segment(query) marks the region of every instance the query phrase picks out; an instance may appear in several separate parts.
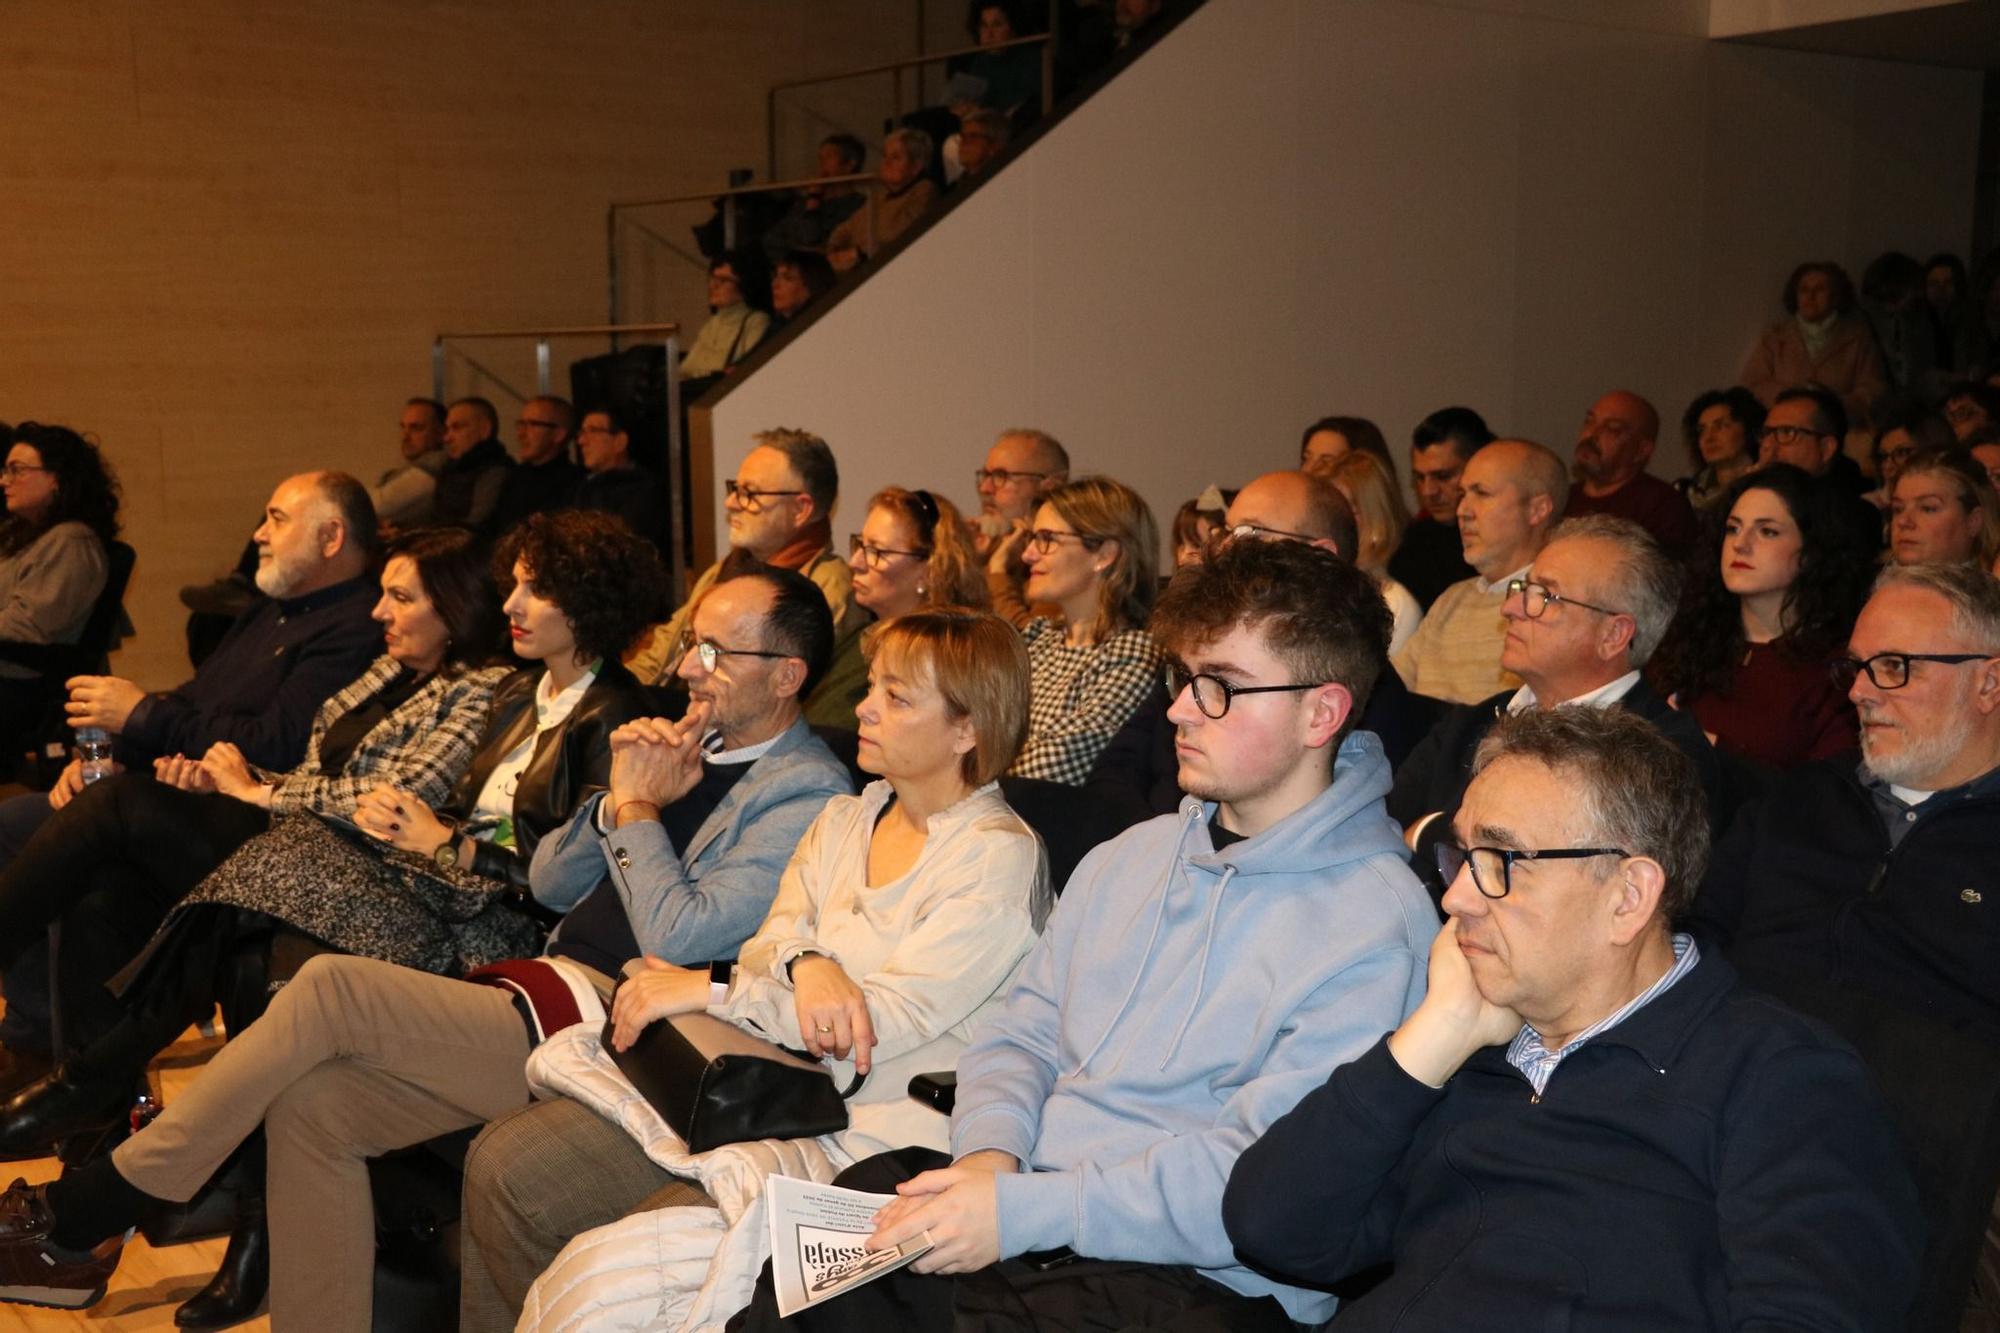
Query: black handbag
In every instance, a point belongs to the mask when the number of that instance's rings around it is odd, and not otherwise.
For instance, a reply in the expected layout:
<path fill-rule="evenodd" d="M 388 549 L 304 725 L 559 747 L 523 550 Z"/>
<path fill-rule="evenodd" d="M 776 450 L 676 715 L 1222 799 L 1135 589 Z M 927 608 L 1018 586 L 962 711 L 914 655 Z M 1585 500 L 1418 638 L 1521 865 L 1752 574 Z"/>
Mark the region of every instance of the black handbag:
<path fill-rule="evenodd" d="M 618 1052 L 612 1042 L 613 1024 L 607 1020 L 601 1040 L 620 1071 L 694 1153 L 742 1141 L 815 1137 L 848 1127 L 845 1100 L 859 1090 L 864 1078 L 858 1074 L 843 1093 L 823 1065 L 705 1013 L 690 1013 L 649 1023 L 629 1049 Z"/>

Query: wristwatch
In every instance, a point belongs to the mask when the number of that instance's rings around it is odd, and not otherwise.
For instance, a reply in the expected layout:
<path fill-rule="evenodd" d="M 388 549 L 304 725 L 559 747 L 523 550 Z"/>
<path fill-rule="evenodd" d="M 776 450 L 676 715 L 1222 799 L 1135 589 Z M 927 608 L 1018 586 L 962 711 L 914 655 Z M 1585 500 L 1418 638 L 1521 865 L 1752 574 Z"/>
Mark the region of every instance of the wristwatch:
<path fill-rule="evenodd" d="M 458 866 L 459 858 L 457 844 L 458 836 L 455 830 L 430 856 L 436 866 L 444 870 L 452 870 Z"/>
<path fill-rule="evenodd" d="M 735 964 L 735 960 L 713 960 L 709 966 L 710 983 L 708 1003 L 709 1008 L 719 1008 L 725 1003 Z"/>

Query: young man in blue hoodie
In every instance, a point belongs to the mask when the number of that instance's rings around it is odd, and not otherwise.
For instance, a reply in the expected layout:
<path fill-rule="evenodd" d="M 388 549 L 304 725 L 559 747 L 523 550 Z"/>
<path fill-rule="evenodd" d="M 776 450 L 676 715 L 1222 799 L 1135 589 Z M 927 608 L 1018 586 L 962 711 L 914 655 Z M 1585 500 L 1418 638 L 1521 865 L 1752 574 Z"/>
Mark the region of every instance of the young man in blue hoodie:
<path fill-rule="evenodd" d="M 1240 1264 L 1221 1225 L 1220 1196 L 1237 1154 L 1335 1067 L 1367 1050 L 1420 1002 L 1434 917 L 1383 807 L 1391 776 L 1375 736 L 1349 730 L 1386 662 L 1389 618 L 1375 583 L 1347 562 L 1303 543 L 1240 541 L 1177 576 L 1155 611 L 1152 630 L 1169 656 L 1183 806 L 1097 847 L 1080 865 L 1003 1011 L 960 1060 L 952 1156 L 910 1149 L 861 1162 L 840 1183 L 898 1193 L 877 1217 L 876 1248 L 928 1234 L 935 1247 L 908 1268 L 779 1323 L 767 1278 L 732 1328 L 947 1329 L 1027 1318 L 1044 1327 L 1170 1326 L 1176 1329 L 1284 1329 L 1330 1316 L 1333 1297 L 1271 1281 Z"/>

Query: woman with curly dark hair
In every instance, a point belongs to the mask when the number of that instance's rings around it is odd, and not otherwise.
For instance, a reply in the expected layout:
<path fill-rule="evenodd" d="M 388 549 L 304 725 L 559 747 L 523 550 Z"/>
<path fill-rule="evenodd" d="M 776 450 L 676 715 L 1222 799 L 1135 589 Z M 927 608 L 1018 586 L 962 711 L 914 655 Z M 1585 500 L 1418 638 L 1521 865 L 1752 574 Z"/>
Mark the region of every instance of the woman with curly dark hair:
<path fill-rule="evenodd" d="M 1711 508 L 1720 502 L 1730 485 L 1755 467 L 1759 451 L 1759 435 L 1765 415 L 1764 406 L 1751 391 L 1739 386 L 1701 393 L 1689 405 L 1682 417 L 1682 432 L 1695 472 L 1677 484 L 1697 511 Z"/>
<path fill-rule="evenodd" d="M 46 686 L 37 670 L 7 655 L 8 645 L 76 644 L 105 585 L 109 567 L 107 544 L 118 535 L 119 488 L 97 447 L 66 427 L 27 422 L 12 429 L 0 482 L 5 498 L 4 516 L 0 516 L 0 754 L 13 755 L 24 729 L 32 724 Z"/>
<path fill-rule="evenodd" d="M 120 997 L 124 1015 L 109 1032 L 0 1106 L 0 1151 L 33 1154 L 56 1138 L 117 1119 L 148 1059 L 215 1004 L 245 952 L 264 957 L 271 972 L 286 976 L 313 952 L 346 952 L 446 975 L 537 951 L 546 923 L 527 892 L 528 864 L 541 837 L 567 820 L 582 795 L 609 782 L 609 733 L 646 710 L 646 697 L 617 660 L 665 589 L 657 554 L 613 517 L 562 510 L 529 517 L 504 540 L 495 563 L 509 589 L 504 606 L 515 655 L 530 664 L 497 687 L 470 765 L 439 810 L 401 786 L 377 785 L 355 800 L 350 819 L 303 811 L 280 819 L 236 850 L 181 903 L 142 952 Z"/>
<path fill-rule="evenodd" d="M 1829 674 L 1828 665 L 1843 651 L 1873 573 L 1872 555 L 1848 540 L 1841 498 L 1826 483 L 1789 464 L 1776 464 L 1743 477 L 1729 488 L 1706 528 L 1680 610 L 1650 669 L 1655 687 L 1695 714 L 1718 748 L 1772 770 L 1850 753 L 1859 746 L 1855 709 Z"/>

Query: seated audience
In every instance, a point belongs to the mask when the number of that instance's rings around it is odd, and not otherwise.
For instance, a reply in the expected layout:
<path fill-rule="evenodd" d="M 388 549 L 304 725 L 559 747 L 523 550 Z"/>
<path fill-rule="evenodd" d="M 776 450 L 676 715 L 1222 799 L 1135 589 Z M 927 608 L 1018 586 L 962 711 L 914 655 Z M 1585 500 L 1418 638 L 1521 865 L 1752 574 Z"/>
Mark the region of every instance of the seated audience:
<path fill-rule="evenodd" d="M 1861 498 L 1868 488 L 1857 464 L 1841 450 L 1849 422 L 1837 398 L 1824 388 L 1810 387 L 1782 391 L 1768 412 L 1760 433 L 1759 467 L 1785 462 L 1825 481 L 1842 501 L 1839 507 L 1851 541 L 1871 551 L 1879 545 L 1881 521 L 1879 512 Z"/>
<path fill-rule="evenodd" d="M 1871 557 L 1846 538 L 1840 497 L 1793 466 L 1776 463 L 1741 479 L 1729 489 L 1724 521 L 1710 527 L 1694 558 L 1682 606 L 1651 672 L 1656 688 L 1694 715 L 1719 749 L 1771 770 L 1789 768 L 1810 759 L 1829 758 L 1853 752 L 1857 739 L 1854 709 L 1827 675 L 1865 595 Z"/>
<path fill-rule="evenodd" d="M 1171 528 L 1170 541 L 1173 552 L 1173 567 L 1177 570 L 1202 559 L 1206 548 L 1224 529 L 1227 505 L 1235 494 L 1211 485 L 1199 496 L 1184 502 L 1176 512 Z"/>
<path fill-rule="evenodd" d="M 1902 468 L 1918 450 L 1948 447 L 1955 440 L 1943 419 L 1911 404 L 1891 405 L 1878 412 L 1873 439 L 1873 454 L 1878 487 L 1862 497 L 1882 511 L 1888 510 L 1895 481 Z"/>
<path fill-rule="evenodd" d="M 1446 407 L 1428 415 L 1412 432 L 1411 477 L 1418 508 L 1389 564 L 1389 574 L 1408 589 L 1427 613 L 1445 588 L 1473 575 L 1464 555 L 1457 519 L 1463 469 L 1472 456 L 1495 438 L 1482 418 L 1468 407 Z"/>
<path fill-rule="evenodd" d="M 1969 379 L 1978 379 L 2000 373 L 2000 248 L 1988 253 L 1977 266 L 1967 290 L 1960 321 L 1956 333 L 1953 362 L 1955 370 Z M 1992 415 L 2000 421 L 2000 410 Z"/>
<path fill-rule="evenodd" d="M 946 144 L 947 167 L 956 166 L 952 181 L 955 188 L 965 188 L 967 182 L 977 181 L 992 165 L 1007 147 L 1011 137 L 1012 122 L 1005 112 L 981 108 L 961 117 L 958 131 Z"/>
<path fill-rule="evenodd" d="M 1689 501 L 1670 484 L 1645 471 L 1657 444 L 1659 414 L 1647 400 L 1625 390 L 1605 394 L 1588 409 L 1575 446 L 1574 460 L 1579 482 L 1570 490 L 1566 512 L 1570 516 L 1605 514 L 1629 519 L 1645 529 L 1675 558 L 1683 557 L 1694 540 L 1696 523 Z"/>
<path fill-rule="evenodd" d="M 1448 919 L 1431 949 L 1428 993 L 1414 1014 L 1319 1086 L 1240 1154 L 1222 1203 L 1226 1231 L 1238 1254 L 1264 1270 L 1323 1285 L 1384 1265 L 1388 1275 L 1341 1311 L 1341 1327 L 1897 1328 L 1916 1291 L 1924 1225 L 1898 1141 L 1860 1057 L 1824 1029 L 1747 988 L 1726 962 L 1677 929 L 1710 851 L 1703 798 L 1687 758 L 1648 724 L 1620 710 L 1559 709 L 1503 719 L 1478 750 L 1475 774 L 1438 862 L 1449 874 Z"/>
<path fill-rule="evenodd" d="M 1103 747 L 1129 719 L 1155 678 L 1159 657 L 1145 624 L 1157 590 L 1157 533 L 1149 507 L 1133 490 L 1107 477 L 1085 477 L 1053 489 L 1039 507 L 1024 554 L 1029 571 L 1021 600 L 1001 584 L 994 584 L 994 607 L 1011 623 L 1019 623 L 1026 605 L 1047 606 L 1056 614 L 1029 617 L 1021 629 L 1030 657 L 1032 694 L 1029 736 L 1009 773 L 1073 786 L 1083 784 Z"/>
<path fill-rule="evenodd" d="M 1775 406 L 1782 391 L 1809 384 L 1821 386 L 1836 396 L 1850 422 L 1865 422 L 1873 402 L 1888 388 L 1872 330 L 1857 309 L 1852 282 L 1838 263 L 1811 260 L 1796 267 L 1785 284 L 1782 300 L 1789 317 L 1766 330 L 1744 365 L 1739 381 L 1768 406 Z"/>
<path fill-rule="evenodd" d="M 1902 467 L 1893 485 L 1889 513 L 1890 553 L 1895 564 L 1974 563 L 1984 570 L 2000 555 L 2000 499 L 1979 463 L 1964 449 L 1919 451 Z"/>
<path fill-rule="evenodd" d="M 166 912 L 243 843 L 270 829 L 274 819 L 306 812 L 351 821 L 361 793 L 383 783 L 409 791 L 428 804 L 442 804 L 472 759 L 486 710 L 504 669 L 487 665 L 499 650 L 501 617 L 484 558 L 464 529 L 410 532 L 390 547 L 373 616 L 383 627 L 384 655 L 319 707 L 301 764 L 275 773 L 247 762 L 237 744 L 220 740 L 199 756 L 163 755 L 147 774 L 126 771 L 84 788 L 44 824 L 0 873 L 0 967 L 12 971 L 24 951 L 47 948 L 46 926 L 64 919 L 61 971 L 65 1041 L 82 1047 L 114 1025 L 120 1011 L 103 987 L 145 942 Z M 17 1047 L 9 1033 L 7 1093 L 48 1071 L 48 1050 L 36 1042 Z"/>
<path fill-rule="evenodd" d="M 506 534 L 530 514 L 569 507 L 586 471 L 570 457 L 577 417 L 573 405 L 565 399 L 546 394 L 527 400 L 515 422 L 517 462 L 507 475 L 489 523 L 493 533 Z"/>
<path fill-rule="evenodd" d="M 445 416 L 445 460 L 438 473 L 430 519 L 437 524 L 466 527 L 489 536 L 497 535 L 491 521 L 513 462 L 498 438 L 498 416 L 491 402 L 481 397 L 465 397 L 452 403 Z"/>
<path fill-rule="evenodd" d="M 66 427 L 27 422 L 13 429 L 0 476 L 6 506 L 0 520 L 0 774 L 8 774 L 41 718 L 52 684 L 34 664 L 35 648 L 77 643 L 105 586 L 109 571 L 108 543 L 119 535 L 119 484 L 96 446 Z"/>
<path fill-rule="evenodd" d="M 577 434 L 584 475 L 574 492 L 574 508 L 617 516 L 635 534 L 649 543 L 664 561 L 672 549 L 671 515 L 662 479 L 639 465 L 632 456 L 630 432 L 621 412 L 601 407 L 585 413 Z M 650 619 L 666 611 L 666 607 L 641 607 L 641 614 Z"/>
<path fill-rule="evenodd" d="M 923 1148 L 887 1154 L 851 1167 L 835 1183 L 901 1195 L 878 1215 L 870 1249 L 896 1245 L 927 1232 L 936 1246 L 909 1266 L 796 1316 L 782 1327 L 934 1330 L 952 1327 L 955 1302 L 999 1300 L 1039 1328 L 1289 1329 L 1330 1316 L 1334 1298 L 1251 1270 L 1221 1229 L 1220 1194 L 1236 1155 L 1333 1067 L 1353 1058 L 1411 1010 L 1423 992 L 1421 951 L 1435 921 L 1380 804 L 1390 778 L 1373 737 L 1349 731 L 1385 658 L 1389 619 L 1373 581 L 1333 554 L 1295 541 L 1236 541 L 1177 576 L 1163 597 L 1154 624 L 1174 662 L 1182 785 L 1191 793 L 1177 817 L 1153 820 L 1090 852 L 1074 875 L 1014 988 L 959 1061 L 950 1158 Z M 739 1326 L 753 1331 L 780 1327 L 767 1275 Z"/>
<path fill-rule="evenodd" d="M 1948 388 L 1940 410 L 1955 437 L 1962 444 L 1974 433 L 2000 428 L 2000 389 L 1987 384 L 1968 380 L 1955 383 Z"/>
<path fill-rule="evenodd" d="M 1948 251 L 1932 255 L 1925 265 L 1924 292 L 1926 303 L 1947 335 L 1944 349 L 1947 369 L 1952 363 L 1952 338 L 1960 324 L 1967 287 L 1967 271 L 1963 260 Z"/>
<path fill-rule="evenodd" d="M 931 137 L 920 130 L 905 128 L 892 131 L 885 140 L 878 178 L 882 187 L 874 199 L 836 226 L 826 242 L 825 255 L 835 270 L 846 272 L 904 233 L 928 211 L 936 196 L 936 189 L 928 175 L 933 145 Z"/>
<path fill-rule="evenodd" d="M 836 279 L 832 268 L 823 255 L 813 250 L 795 249 L 786 252 L 773 268 L 771 282 L 772 310 L 776 323 L 782 326 L 790 323 L 807 307 L 831 289 Z"/>
<path fill-rule="evenodd" d="M 729 369 L 751 352 L 771 329 L 769 280 L 760 258 L 754 261 L 748 252 L 730 251 L 718 255 L 709 263 L 707 301 L 710 313 L 680 363 L 680 373 L 686 381 L 708 381 Z"/>
<path fill-rule="evenodd" d="M 1925 299 L 1925 268 L 1915 257 L 1901 251 L 1886 251 L 1870 261 L 1862 273 L 1859 306 L 1874 335 L 1886 378 L 1893 391 L 1931 402 L 1947 378 L 1949 334 Z"/>
<path fill-rule="evenodd" d="M 764 230 L 761 240 L 765 258 L 775 274 L 797 250 L 817 251 L 825 246 L 834 228 L 864 206 L 865 194 L 850 183 L 807 186 L 791 201 L 783 215 Z M 866 168 L 866 147 L 858 138 L 843 132 L 829 135 L 817 146 L 816 175 L 821 178 L 858 175 Z M 781 318 L 788 318 L 783 311 L 777 311 Z"/>
<path fill-rule="evenodd" d="M 1985 472 L 1991 485 L 2000 492 L 2000 426 L 1990 430 L 1975 433 L 1966 440 L 1968 451 Z"/>
<path fill-rule="evenodd" d="M 1567 468 L 1551 450 L 1530 441 L 1504 440 L 1485 445 L 1465 466 L 1458 518 L 1465 556 L 1476 572 L 1440 595 L 1393 664 L 1410 691 L 1450 703 L 1470 704 L 1521 683 L 1519 678 L 1499 665 L 1505 626 L 1500 610 L 1509 580 L 1522 577 L 1563 511 L 1569 488 Z"/>
<path fill-rule="evenodd" d="M 913 1075 L 954 1068 L 978 1025 L 993 1017 L 1049 912 L 1050 894 L 1040 841 L 1008 806 L 996 781 L 1027 734 L 1028 667 L 1018 634 L 989 613 L 916 611 L 885 626 L 871 642 L 870 688 L 860 708 L 861 768 L 879 777 L 859 794 L 830 799 L 791 857 L 768 916 L 729 966 L 674 967 L 653 960 L 620 988 L 612 1006 L 612 1045 L 626 1050 L 648 1024 L 675 1014 L 707 1012 L 811 1058 L 827 1060 L 838 1086 L 864 1075 L 845 1130 L 797 1146 L 831 1174 L 871 1154 L 913 1147 L 937 1152 L 948 1146 L 948 1119 L 908 1096 Z M 462 1333 L 504 1333 L 515 1328 L 531 1285 L 557 1259 L 542 1290 L 562 1290 L 564 1304 L 603 1296 L 610 1311 L 655 1308 L 673 1282 L 656 1245 L 607 1266 L 618 1236 L 654 1232 L 661 1219 L 639 1215 L 671 1206 L 715 1209 L 705 1172 L 728 1165 L 699 1155 L 673 1171 L 656 1162 L 604 1104 L 560 1097 L 531 1104 L 490 1125 L 467 1157 Z M 580 1070 L 606 1064 L 593 1036 L 544 1051 L 536 1063 Z M 673 1227 L 702 1251 L 712 1251 L 720 1231 L 711 1213 Z M 728 973 L 726 995 L 714 995 L 719 974 Z"/>
<path fill-rule="evenodd" d="M 1723 946 L 1749 981 L 1781 990 L 1810 985 L 1853 991 L 1970 1030 L 1984 1042 L 2000 1038 L 2000 974 L 1992 966 L 1992 927 L 1981 899 L 2000 854 L 2000 582 L 1967 565 L 1917 565 L 1886 568 L 1855 625 L 1841 668 L 1862 718 L 1860 766 L 1847 759 L 1804 765 L 1785 775 L 1743 812 L 1721 844 L 1694 911 L 1697 926 Z"/>
<path fill-rule="evenodd" d="M 1699 511 L 1713 508 L 1729 485 L 1756 466 L 1765 408 L 1752 392 L 1739 387 L 1705 392 L 1691 402 L 1682 419 L 1683 436 L 1696 471 L 1679 484 L 1690 505 Z"/>
<path fill-rule="evenodd" d="M 1026 45 L 983 50 L 951 66 L 945 100 L 961 123 L 981 108 L 1010 116 L 1025 109 L 1028 116 L 1038 114 L 1042 92 L 1042 54 L 1039 47 Z M 1033 34 L 1022 0 L 970 0 L 965 26 L 969 40 L 981 48 L 989 48 Z"/>
<path fill-rule="evenodd" d="M 850 567 L 833 552 L 830 519 L 838 494 L 838 467 L 827 442 L 806 431 L 782 428 L 758 433 L 734 480 L 724 483 L 730 551 L 697 578 L 687 599 L 664 624 L 653 627 L 625 656 L 626 665 L 642 683 L 671 683 L 688 649 L 691 610 L 716 582 L 725 564 L 732 559 L 799 571 L 821 588 L 835 621 L 836 650 L 864 627 L 868 616 L 853 604 Z M 809 720 L 818 725 L 852 726 L 851 709 L 835 709 L 820 717 L 808 706 Z"/>
<path fill-rule="evenodd" d="M 1001 432 L 987 452 L 984 465 L 974 473 L 980 507 L 973 536 L 974 549 L 982 560 L 992 560 L 997 548 L 1008 547 L 1004 573 L 1016 587 L 1027 575 L 1020 553 L 1034 513 L 1043 496 L 1069 480 L 1070 462 L 1067 451 L 1053 436 L 1034 428 L 1011 428 Z"/>
<path fill-rule="evenodd" d="M 1401 499 L 1394 469 L 1373 453 L 1357 451 L 1340 458 L 1324 474 L 1349 502 L 1357 523 L 1357 546 L 1351 558 L 1377 581 L 1394 618 L 1390 653 L 1401 650 L 1420 623 L 1425 613 L 1413 595 L 1389 574 L 1388 566 L 1409 524 L 1409 514 Z"/>
<path fill-rule="evenodd" d="M 1352 452 L 1364 452 L 1374 455 L 1394 477 L 1394 463 L 1381 430 L 1375 423 L 1365 418 L 1346 416 L 1328 416 L 1306 427 L 1301 439 L 1299 469 L 1326 477 L 1334 464 Z"/>
<path fill-rule="evenodd" d="M 1473 771 L 1475 751 L 1501 717 L 1562 706 L 1620 708 L 1649 722 L 1691 759 L 1713 814 L 1721 780 L 1714 752 L 1693 715 L 1674 709 L 1648 686 L 1641 672 L 1675 616 L 1682 582 L 1681 568 L 1637 524 L 1607 514 L 1564 520 L 1522 578 L 1511 581 L 1502 609 L 1508 625 L 1501 662 L 1525 681 L 1518 690 L 1450 710 L 1397 771 L 1387 807 L 1417 851 L 1417 872 L 1428 880 L 1434 864 L 1428 853 L 1437 840 L 1447 837 Z"/>
<path fill-rule="evenodd" d="M 415 396 L 407 401 L 399 416 L 401 464 L 384 472 L 369 494 L 379 523 L 386 531 L 417 526 L 430 522 L 437 479 L 447 457 L 444 451 L 445 406 L 433 399 Z"/>
<path fill-rule="evenodd" d="M 771 658 L 689 652 L 681 665 L 699 705 L 679 723 L 637 723 L 615 732 L 608 793 L 590 792 L 566 824 L 539 844 L 530 884 L 539 903 L 568 914 L 549 940 L 545 968 L 517 959 L 473 980 L 456 980 L 355 957 L 315 957 L 272 1000 L 269 1012 L 226 1045 L 160 1116 L 109 1153 L 45 1186 L 22 1187 L 7 1197 L 0 1241 L 20 1256 L 5 1272 L 35 1271 L 38 1300 L 86 1305 L 115 1269 L 123 1234 L 151 1209 L 192 1196 L 245 1137 L 264 1123 L 269 1153 L 272 1313 L 275 1327 L 365 1333 L 371 1326 L 375 1230 L 365 1159 L 492 1119 L 528 1102 L 524 1065 L 531 1049 L 563 1021 L 602 1023 L 619 968 L 645 954 L 684 964 L 731 956 L 769 910 L 780 871 L 829 797 L 850 790 L 845 771 L 801 719 L 796 697 L 827 660 L 832 630 L 823 599 L 808 581 L 788 571 L 760 571 L 727 580 L 696 612 L 701 642 L 755 643 L 790 655 Z"/>
<path fill-rule="evenodd" d="M 518 673 L 496 690 L 469 764 L 439 812 L 413 791 L 377 784 L 358 796 L 350 820 L 301 811 L 243 843 L 181 901 L 135 963 L 119 997 L 123 1015 L 111 1030 L 0 1105 L 0 1152 L 30 1150 L 123 1113 L 132 1087 L 150 1058 L 217 1003 L 221 961 L 242 947 L 270 955 L 338 950 L 443 975 L 533 951 L 545 933 L 528 891 L 528 865 L 541 838 L 562 826 L 579 803 L 607 780 L 610 732 L 643 710 L 644 698 L 615 656 L 642 622 L 636 607 L 657 596 L 664 578 L 656 556 L 619 524 L 603 516 L 562 511 L 529 518 L 502 546 L 495 569 L 509 568 L 511 589 L 503 605 L 516 656 L 541 668 Z"/>

